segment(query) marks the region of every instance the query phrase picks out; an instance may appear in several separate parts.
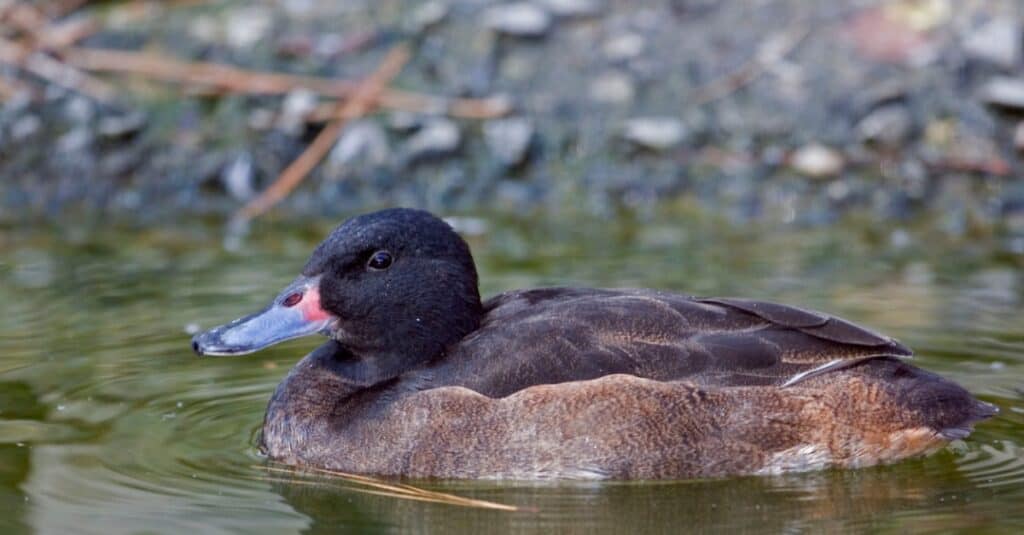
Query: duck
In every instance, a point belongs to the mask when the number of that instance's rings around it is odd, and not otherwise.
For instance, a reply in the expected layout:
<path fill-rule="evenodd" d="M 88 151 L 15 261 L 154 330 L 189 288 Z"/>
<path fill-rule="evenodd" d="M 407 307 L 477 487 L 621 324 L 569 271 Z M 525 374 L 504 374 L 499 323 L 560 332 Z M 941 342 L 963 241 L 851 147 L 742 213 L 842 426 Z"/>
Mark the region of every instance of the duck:
<path fill-rule="evenodd" d="M 388 477 L 458 479 L 689 479 L 870 466 L 925 455 L 971 433 L 975 424 L 997 412 L 954 382 L 908 363 L 912 350 L 893 339 L 834 316 L 802 308 L 743 298 L 697 297 L 659 290 L 558 287 L 511 290 L 481 301 L 475 264 L 468 244 L 445 221 L 422 209 L 393 208 L 351 217 L 332 231 L 316 248 L 298 276 L 262 310 L 193 336 L 192 349 L 200 356 L 244 355 L 293 338 L 319 334 L 329 338 L 295 365 L 271 395 L 257 443 L 270 460 L 290 465 Z"/>

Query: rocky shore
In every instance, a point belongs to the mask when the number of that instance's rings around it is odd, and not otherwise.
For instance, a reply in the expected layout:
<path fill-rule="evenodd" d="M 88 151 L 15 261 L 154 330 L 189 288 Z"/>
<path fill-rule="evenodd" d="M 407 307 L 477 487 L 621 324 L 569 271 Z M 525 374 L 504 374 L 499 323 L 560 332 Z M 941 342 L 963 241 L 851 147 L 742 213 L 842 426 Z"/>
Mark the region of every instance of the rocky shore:
<path fill-rule="evenodd" d="M 324 160 L 277 209 L 292 213 L 335 214 L 397 203 L 459 212 L 580 210 L 600 215 L 682 201 L 739 223 L 831 224 L 849 215 L 900 221 L 927 213 L 949 235 L 968 235 L 977 229 L 999 235 L 1011 252 L 1024 254 L 1024 182 L 1020 181 L 1024 146 L 1024 11 L 1016 1 L 964 2 L 933 0 L 855 3 L 843 6 L 786 0 L 763 2 L 560 0 L 493 2 L 484 0 L 323 2 L 283 0 L 275 2 L 137 2 L 89 4 L 61 18 L 94 17 L 100 27 L 68 50 L 51 52 L 112 87 L 117 97 L 103 101 L 72 85 L 37 76 L 26 63 L 0 62 L 0 220 L 61 219 L 72 213 L 108 214 L 157 223 L 193 215 L 228 216 L 270 184 L 304 150 L 324 124 L 322 110 L 333 101 L 321 91 L 299 87 L 284 92 L 213 91 L 199 83 L 172 83 L 151 73 L 115 72 L 82 62 L 81 50 L 143 51 L 186 62 L 203 62 L 262 72 L 357 80 L 370 73 L 393 44 L 409 42 L 414 56 L 391 87 L 436 96 L 436 106 L 390 106 L 347 124 Z M 477 118 L 451 111 L 453 98 L 484 99 L 498 106 Z M 9 45 L 19 34 L 7 31 Z"/>

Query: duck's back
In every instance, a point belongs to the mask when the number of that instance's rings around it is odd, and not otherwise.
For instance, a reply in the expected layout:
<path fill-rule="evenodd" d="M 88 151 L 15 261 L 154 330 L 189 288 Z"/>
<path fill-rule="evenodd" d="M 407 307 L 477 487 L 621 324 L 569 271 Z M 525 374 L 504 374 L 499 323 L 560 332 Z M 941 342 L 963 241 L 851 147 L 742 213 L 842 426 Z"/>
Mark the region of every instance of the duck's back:
<path fill-rule="evenodd" d="M 809 377 L 877 357 L 910 357 L 910 350 L 893 340 L 832 316 L 784 305 L 731 298 L 698 298 L 650 290 L 613 290 L 570 288 L 547 288 L 506 292 L 487 301 L 481 328 L 451 348 L 441 361 L 419 373 L 416 382 L 422 388 L 450 385 L 462 386 L 491 397 L 502 397 L 535 385 L 584 380 L 620 373 L 661 381 L 684 379 L 700 386 L 763 386 L 791 384 Z"/>

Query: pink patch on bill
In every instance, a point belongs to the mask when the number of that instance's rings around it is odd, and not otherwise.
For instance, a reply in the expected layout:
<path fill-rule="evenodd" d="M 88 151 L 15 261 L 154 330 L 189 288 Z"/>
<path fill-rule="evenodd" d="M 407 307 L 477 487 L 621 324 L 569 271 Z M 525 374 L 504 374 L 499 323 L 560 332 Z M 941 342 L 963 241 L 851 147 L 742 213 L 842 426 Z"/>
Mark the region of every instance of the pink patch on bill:
<path fill-rule="evenodd" d="M 332 315 L 321 307 L 319 289 L 315 287 L 308 289 L 304 297 L 299 306 L 304 318 L 308 321 L 317 321 L 330 318 Z"/>

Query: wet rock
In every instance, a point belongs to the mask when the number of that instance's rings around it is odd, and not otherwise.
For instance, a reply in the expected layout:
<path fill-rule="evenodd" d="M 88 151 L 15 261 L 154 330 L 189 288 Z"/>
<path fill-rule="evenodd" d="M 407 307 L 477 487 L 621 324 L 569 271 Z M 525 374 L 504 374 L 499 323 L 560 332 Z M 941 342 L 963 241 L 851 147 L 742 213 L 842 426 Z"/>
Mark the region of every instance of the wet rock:
<path fill-rule="evenodd" d="M 513 3 L 497 5 L 486 9 L 483 14 L 483 25 L 490 29 L 503 34 L 520 37 L 540 37 L 546 34 L 552 25 L 552 17 L 547 11 L 530 2 L 513 2 Z"/>
<path fill-rule="evenodd" d="M 1021 55 L 1022 39 L 1021 25 L 1007 18 L 997 18 L 983 25 L 967 35 L 963 43 L 964 49 L 968 56 L 974 59 L 990 63 L 1006 69 L 1011 69 L 1019 63 Z"/>
<path fill-rule="evenodd" d="M 68 120 L 77 124 L 81 124 L 89 122 L 95 116 L 95 107 L 88 99 L 81 97 L 76 97 L 68 100 L 64 107 L 64 113 Z"/>
<path fill-rule="evenodd" d="M 423 124 L 423 118 L 418 114 L 412 112 L 400 110 L 396 110 L 387 114 L 386 119 L 386 125 L 388 129 L 396 132 L 405 134 L 410 133 L 420 128 Z"/>
<path fill-rule="evenodd" d="M 87 127 L 79 127 L 69 131 L 57 139 L 57 153 L 72 153 L 77 152 L 89 146 L 93 139 L 93 135 Z"/>
<path fill-rule="evenodd" d="M 10 130 L 11 138 L 15 141 L 22 141 L 38 132 L 41 128 L 43 123 L 39 117 L 34 115 L 26 115 L 18 119 L 11 125 Z"/>
<path fill-rule="evenodd" d="M 540 0 L 539 3 L 551 13 L 559 17 L 586 17 L 598 15 L 604 8 L 603 3 L 597 0 Z"/>
<path fill-rule="evenodd" d="M 614 62 L 626 61 L 638 57 L 643 51 L 645 47 L 645 40 L 642 35 L 636 33 L 628 32 L 613 37 L 604 42 L 602 46 L 602 51 L 608 60 Z"/>
<path fill-rule="evenodd" d="M 375 122 L 371 120 L 361 120 L 349 124 L 344 130 L 338 141 L 328 157 L 328 165 L 337 168 L 355 163 L 371 166 L 380 166 L 386 164 L 390 153 L 386 134 L 382 128 Z"/>
<path fill-rule="evenodd" d="M 790 165 L 797 171 L 809 177 L 816 178 L 831 177 L 839 174 L 842 170 L 845 162 L 841 154 L 832 148 L 816 143 L 812 143 L 796 150 L 790 157 Z"/>
<path fill-rule="evenodd" d="M 626 73 L 619 71 L 607 71 L 596 76 L 591 82 L 589 86 L 588 92 L 590 99 L 596 102 L 614 104 L 623 104 L 632 102 L 635 96 L 635 85 L 632 78 Z"/>
<path fill-rule="evenodd" d="M 145 123 L 145 116 L 141 113 L 131 113 L 124 115 L 114 115 L 103 117 L 99 122 L 97 128 L 98 133 L 105 138 L 116 139 L 127 137 L 132 135 L 141 130 Z"/>
<path fill-rule="evenodd" d="M 226 25 L 224 30 L 227 44 L 235 49 L 242 50 L 250 48 L 266 37 L 272 27 L 273 17 L 272 11 L 264 7 L 253 6 L 235 10 L 225 17 Z"/>
<path fill-rule="evenodd" d="M 1024 79 L 1020 78 L 1006 77 L 995 77 L 987 82 L 983 87 L 981 91 L 982 98 L 987 104 L 998 107 L 1019 111 L 1024 111 Z"/>
<path fill-rule="evenodd" d="M 277 127 L 283 131 L 293 135 L 297 134 L 305 127 L 305 119 L 316 107 L 318 100 L 318 96 L 311 91 L 304 89 L 297 89 L 288 93 L 283 102 L 281 112 L 277 122 Z"/>
<path fill-rule="evenodd" d="M 628 120 L 623 124 L 622 136 L 625 140 L 647 149 L 658 151 L 668 150 L 678 145 L 684 140 L 686 133 L 685 127 L 680 120 L 670 117 L 641 117 Z"/>
<path fill-rule="evenodd" d="M 244 201 L 250 199 L 255 193 L 255 189 L 253 181 L 254 177 L 254 167 L 252 157 L 247 153 L 243 153 L 234 158 L 224 169 L 220 176 L 221 181 L 228 194 L 234 199 L 238 201 Z"/>
<path fill-rule="evenodd" d="M 488 147 L 497 160 L 506 166 L 514 166 L 520 164 L 526 159 L 535 131 L 534 126 L 530 120 L 522 117 L 508 118 L 488 121 L 483 126 L 484 139 Z"/>
<path fill-rule="evenodd" d="M 409 18 L 409 26 L 412 31 L 417 32 L 422 32 L 442 22 L 447 16 L 450 11 L 450 6 L 448 3 L 439 1 L 429 1 L 422 4 L 413 10 Z"/>
<path fill-rule="evenodd" d="M 458 126 L 451 120 L 439 117 L 431 119 L 406 141 L 402 150 L 402 162 L 406 165 L 426 159 L 442 157 L 453 153 L 459 148 L 461 141 L 461 134 Z"/>
<path fill-rule="evenodd" d="M 856 129 L 860 140 L 873 144 L 893 148 L 900 146 L 909 138 L 913 130 L 913 120 L 907 109 L 903 105 L 894 105 L 883 106 L 873 111 L 866 116 L 857 124 Z"/>

